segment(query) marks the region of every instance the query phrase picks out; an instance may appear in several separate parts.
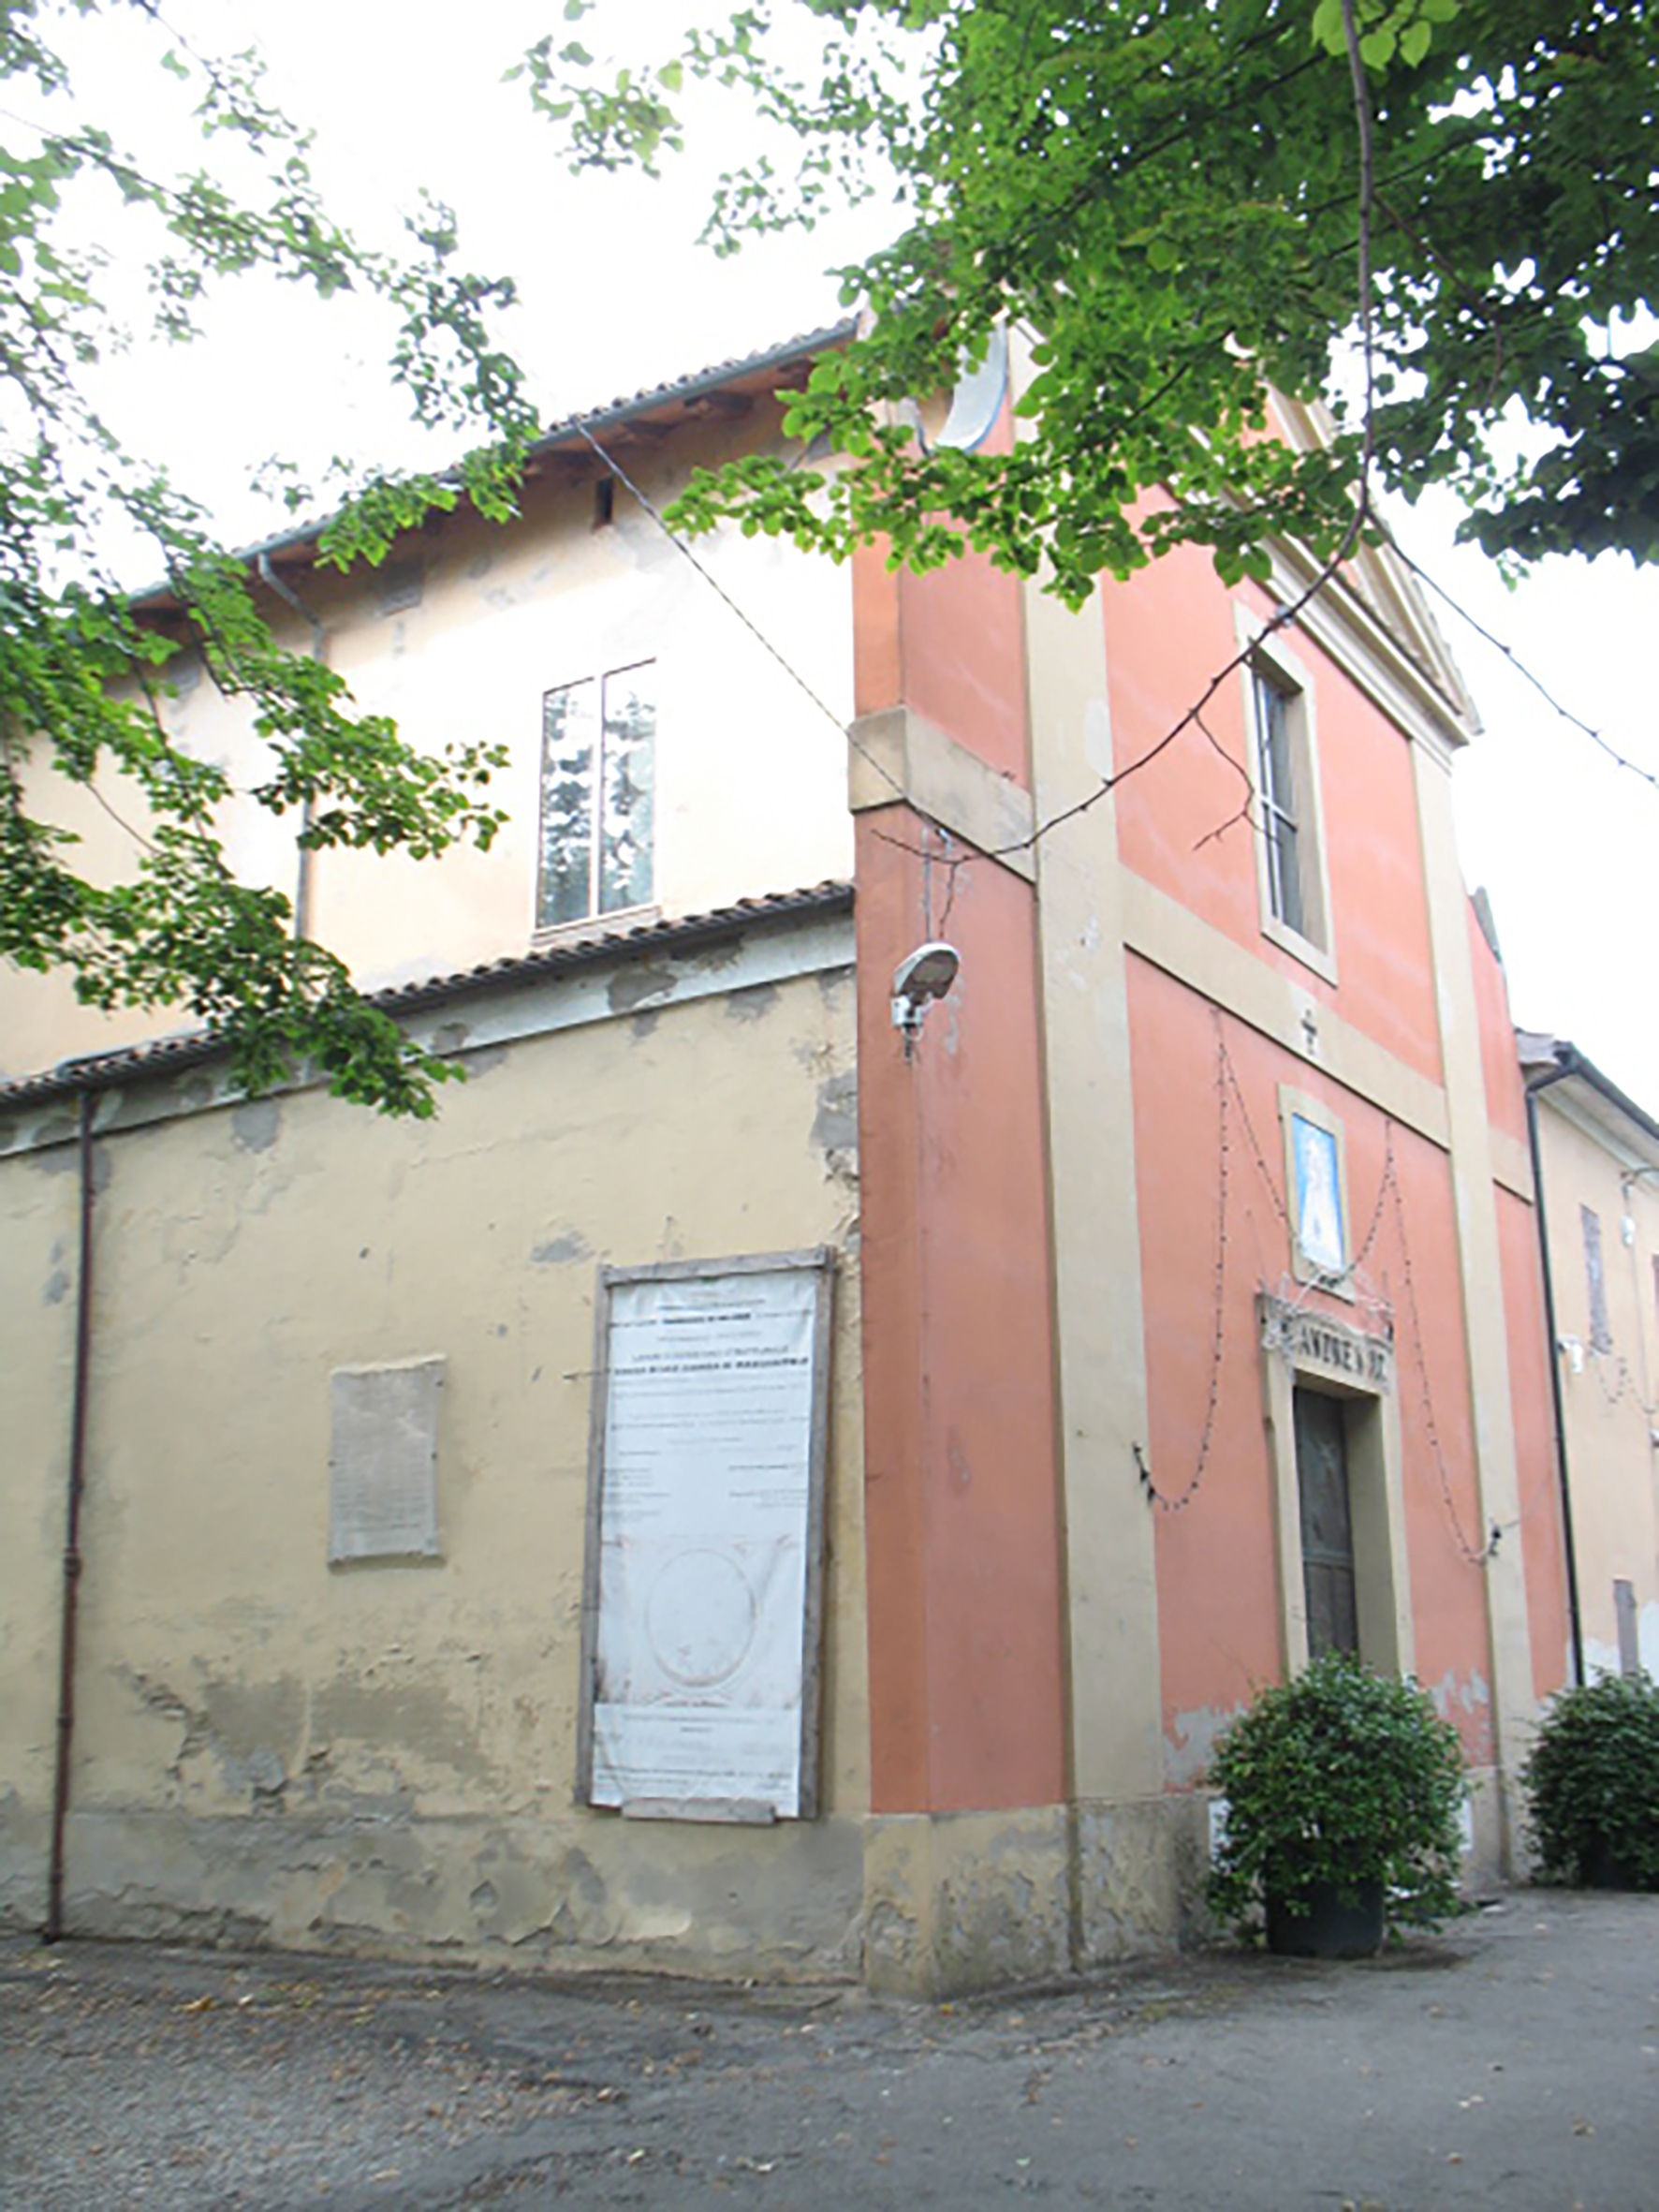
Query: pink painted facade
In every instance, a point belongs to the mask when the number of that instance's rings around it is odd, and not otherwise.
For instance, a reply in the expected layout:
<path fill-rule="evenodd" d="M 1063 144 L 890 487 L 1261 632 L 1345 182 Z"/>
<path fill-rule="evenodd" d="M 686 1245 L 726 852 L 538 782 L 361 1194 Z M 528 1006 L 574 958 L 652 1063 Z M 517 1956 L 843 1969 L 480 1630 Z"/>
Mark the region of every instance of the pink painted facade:
<path fill-rule="evenodd" d="M 1064 1794 L 1063 1570 L 1050 1381 L 1053 1361 L 1034 896 L 1021 878 L 991 863 L 949 872 L 927 856 L 937 833 L 913 807 L 890 804 L 859 817 L 856 916 L 860 976 L 859 1082 L 868 1572 L 871 1626 L 873 1809 L 908 1814 L 1057 1803 Z M 1024 778 L 1020 603 L 1016 585 L 976 562 L 926 580 L 888 575 L 870 555 L 856 590 L 861 623 L 856 677 L 861 715 L 907 705 L 999 774 Z M 947 931 L 974 981 L 911 1054 L 893 1025 L 883 983 L 908 950 Z"/>
<path fill-rule="evenodd" d="M 1145 1776 L 1080 1787 L 1089 1706 L 1106 1698 L 1075 1593 L 1088 1579 L 1065 1501 L 1087 1495 L 1127 1544 L 1150 1542 L 1152 1574 L 1122 1630 L 1148 1674 L 1171 1836 L 1226 1718 L 1307 1656 L 1311 1630 L 1296 1545 L 1300 1478 L 1293 1438 L 1275 1432 L 1263 1312 L 1275 1306 L 1385 1348 L 1386 1388 L 1356 1395 L 1314 1364 L 1289 1375 L 1282 1409 L 1306 1393 L 1342 1397 L 1358 1524 L 1365 1484 L 1394 1532 L 1385 1552 L 1354 1556 L 1360 1614 L 1390 1624 L 1376 1663 L 1408 1665 L 1457 1723 L 1489 1801 L 1475 1815 L 1480 1857 L 1511 1864 L 1519 1843 L 1511 1789 L 1519 1733 L 1562 1678 L 1565 1606 L 1522 1100 L 1501 970 L 1457 881 L 1445 789 L 1471 718 L 1454 671 L 1403 576 L 1375 560 L 1266 651 L 1292 667 L 1303 727 L 1304 864 L 1320 868 L 1318 944 L 1299 947 L 1265 911 L 1261 745 L 1248 673 L 1229 673 L 1203 718 L 1144 768 L 1138 765 L 1289 593 L 1225 589 L 1203 556 L 1186 552 L 1098 595 L 1061 650 L 1099 671 L 1093 699 L 1122 787 L 1071 833 L 1072 898 L 1111 884 L 1128 1050 L 1119 1065 L 1099 1058 L 1084 1001 L 1044 981 L 1065 963 L 1040 835 L 1033 882 L 967 826 L 918 804 L 873 804 L 859 817 L 858 902 L 872 1739 L 875 1808 L 911 1814 L 1145 1797 Z M 1045 743 L 1028 704 L 1049 683 L 1018 586 L 968 558 L 922 580 L 892 578 L 873 552 L 854 582 L 860 715 L 903 710 L 1022 794 L 1043 789 Z M 1106 1232 L 1065 1204 L 1051 1142 L 1066 1085 L 1104 1100 L 1126 1092 L 1138 1279 L 1140 1342 L 1092 1340 L 1090 1319 L 1064 1303 L 1067 1248 Z M 1299 1248 L 1288 1124 L 1313 1115 L 1341 1160 L 1343 1268 L 1315 1282 Z M 887 1014 L 888 978 L 912 945 L 945 934 L 963 955 L 949 1003 L 907 1062 Z M 1144 1433 L 1108 1459 L 1067 1403 L 1067 1355 L 1132 1375 L 1144 1394 Z"/>

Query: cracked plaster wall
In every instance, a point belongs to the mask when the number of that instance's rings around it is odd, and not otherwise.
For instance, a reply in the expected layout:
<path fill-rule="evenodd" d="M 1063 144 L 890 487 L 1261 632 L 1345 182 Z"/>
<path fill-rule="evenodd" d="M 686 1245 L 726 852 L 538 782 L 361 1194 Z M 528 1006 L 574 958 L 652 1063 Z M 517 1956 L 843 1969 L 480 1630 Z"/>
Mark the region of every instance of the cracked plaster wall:
<path fill-rule="evenodd" d="M 861 1883 L 857 1821 L 868 1800 L 857 1270 L 857 1161 L 846 1142 L 853 1051 L 851 975 L 822 971 L 663 1005 L 649 1031 L 618 1017 L 514 1043 L 481 1080 L 448 1089 L 432 1124 L 393 1126 L 305 1090 L 246 1108 L 192 1111 L 100 1138 L 110 1170 L 96 1210 L 95 1318 L 67 1901 L 70 1928 L 402 1949 L 630 1961 L 729 1971 L 855 1972 Z M 825 1657 L 824 1822 L 744 1831 L 624 1821 L 571 1805 L 596 1265 L 795 1248 L 838 1247 Z M 75 1299 L 51 1293 L 72 1243 L 76 1188 L 56 1150 L 0 1158 L 0 1320 L 9 1391 L 6 1574 L 0 1674 L 0 1902 L 14 1920 L 39 1920 L 55 1706 L 57 1587 Z M 440 1560 L 329 1569 L 329 1373 L 418 1352 L 445 1355 L 438 1446 Z"/>

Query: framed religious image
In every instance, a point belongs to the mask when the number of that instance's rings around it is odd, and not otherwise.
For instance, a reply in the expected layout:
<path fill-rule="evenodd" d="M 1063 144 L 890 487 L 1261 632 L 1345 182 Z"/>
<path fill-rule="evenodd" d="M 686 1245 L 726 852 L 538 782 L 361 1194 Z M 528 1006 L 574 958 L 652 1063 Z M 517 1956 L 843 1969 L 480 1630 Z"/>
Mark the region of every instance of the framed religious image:
<path fill-rule="evenodd" d="M 1280 1085 L 1278 1099 L 1284 1141 L 1291 1245 L 1291 1272 L 1297 1280 L 1317 1285 L 1337 1297 L 1352 1299 L 1345 1149 L 1342 1121 L 1320 1100 L 1295 1088 Z"/>
<path fill-rule="evenodd" d="M 1296 1183 L 1298 1241 L 1303 1257 L 1323 1274 L 1342 1274 L 1346 1264 L 1337 1140 L 1331 1131 L 1295 1113 L 1291 1125 Z"/>

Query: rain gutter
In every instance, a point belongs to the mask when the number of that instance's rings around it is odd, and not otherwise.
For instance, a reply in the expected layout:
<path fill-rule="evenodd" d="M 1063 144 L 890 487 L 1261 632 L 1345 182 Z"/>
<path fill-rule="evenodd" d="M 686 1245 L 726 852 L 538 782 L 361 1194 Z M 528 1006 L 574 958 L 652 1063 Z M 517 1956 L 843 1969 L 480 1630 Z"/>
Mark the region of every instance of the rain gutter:
<path fill-rule="evenodd" d="M 1542 1271 L 1546 1327 L 1567 1594 L 1573 1681 L 1580 1686 L 1585 1680 L 1583 1637 L 1556 1310 L 1547 1222 L 1537 1100 L 1542 1092 L 1585 1071 L 1578 1054 L 1570 1046 L 1560 1046 L 1555 1069 L 1524 1086 L 1527 1123 Z"/>

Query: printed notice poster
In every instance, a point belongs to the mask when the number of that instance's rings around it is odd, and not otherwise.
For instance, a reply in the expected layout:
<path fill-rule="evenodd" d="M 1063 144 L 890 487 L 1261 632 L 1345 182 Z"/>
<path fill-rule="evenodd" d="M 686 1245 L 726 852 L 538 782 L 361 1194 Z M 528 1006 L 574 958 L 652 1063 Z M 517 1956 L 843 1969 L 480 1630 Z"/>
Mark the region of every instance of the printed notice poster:
<path fill-rule="evenodd" d="M 826 1270 L 815 1262 L 707 1275 L 667 1269 L 610 1281 L 597 1523 L 598 1588 L 593 1644 L 591 1802 L 603 1806 L 698 1807 L 700 1816 L 796 1816 L 802 1808 L 801 1771 L 815 1431 L 823 1405 L 816 1367 Z"/>

